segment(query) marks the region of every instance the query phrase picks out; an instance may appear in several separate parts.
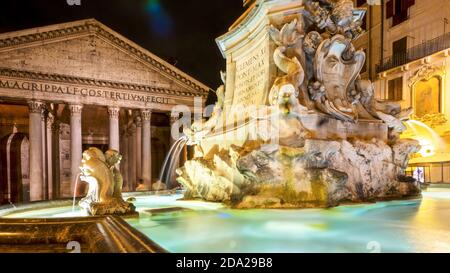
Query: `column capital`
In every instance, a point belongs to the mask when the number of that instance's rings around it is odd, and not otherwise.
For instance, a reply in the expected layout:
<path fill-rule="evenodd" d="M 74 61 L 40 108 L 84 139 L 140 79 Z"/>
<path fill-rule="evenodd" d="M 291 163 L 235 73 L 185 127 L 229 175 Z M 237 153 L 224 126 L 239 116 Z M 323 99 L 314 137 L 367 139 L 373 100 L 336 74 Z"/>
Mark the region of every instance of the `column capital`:
<path fill-rule="evenodd" d="M 45 103 L 41 109 L 41 122 L 42 120 L 45 124 L 47 121 L 47 117 L 48 119 L 49 112 L 47 108 L 47 106 Z"/>
<path fill-rule="evenodd" d="M 141 109 L 141 116 L 143 121 L 150 121 L 151 119 L 152 109 Z"/>
<path fill-rule="evenodd" d="M 30 113 L 37 113 L 42 114 L 42 113 L 45 108 L 45 103 L 41 101 L 35 100 L 31 100 L 27 102 L 29 103 L 28 104 Z"/>
<path fill-rule="evenodd" d="M 72 115 L 81 115 L 83 107 L 83 105 L 81 104 L 70 104 L 68 105 L 69 107 L 71 116 Z"/>
<path fill-rule="evenodd" d="M 49 112 L 47 113 L 47 117 L 46 124 L 47 128 L 51 130 L 53 127 L 54 121 L 55 123 L 55 118 L 53 114 L 54 113 Z"/>
<path fill-rule="evenodd" d="M 142 127 L 142 118 L 140 116 L 136 116 L 135 119 L 135 123 L 136 127 Z"/>
<path fill-rule="evenodd" d="M 119 117 L 120 112 L 120 108 L 118 107 L 108 107 L 108 112 L 110 120 L 111 119 L 118 119 Z"/>

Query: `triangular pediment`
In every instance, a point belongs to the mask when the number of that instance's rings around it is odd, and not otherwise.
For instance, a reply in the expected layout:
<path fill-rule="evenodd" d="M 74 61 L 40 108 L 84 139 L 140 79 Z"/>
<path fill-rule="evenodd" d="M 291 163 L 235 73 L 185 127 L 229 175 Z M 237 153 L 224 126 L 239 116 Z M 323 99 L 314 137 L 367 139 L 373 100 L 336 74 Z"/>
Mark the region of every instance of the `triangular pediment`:
<path fill-rule="evenodd" d="M 9 33 L 0 35 L 0 66 L 4 68 L 48 74 L 54 74 L 112 82 L 150 86 L 160 88 L 198 93 L 199 95 L 207 93 L 209 88 L 166 62 L 95 20 L 92 19 Z"/>

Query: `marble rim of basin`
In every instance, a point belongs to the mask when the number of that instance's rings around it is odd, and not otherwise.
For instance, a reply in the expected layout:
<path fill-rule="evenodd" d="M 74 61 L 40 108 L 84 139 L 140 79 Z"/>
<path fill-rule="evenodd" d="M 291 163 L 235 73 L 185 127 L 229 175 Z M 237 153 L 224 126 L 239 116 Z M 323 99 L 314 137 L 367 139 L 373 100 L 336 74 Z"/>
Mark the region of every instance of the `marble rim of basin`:
<path fill-rule="evenodd" d="M 89 217 L 84 217 L 53 219 L 0 219 L 0 253 L 12 252 L 21 253 L 53 253 L 57 252 L 66 253 L 71 250 L 70 243 L 73 243 L 79 246 L 78 253 L 165 253 L 167 251 L 143 234 L 131 226 L 119 216 L 91 216 Z"/>

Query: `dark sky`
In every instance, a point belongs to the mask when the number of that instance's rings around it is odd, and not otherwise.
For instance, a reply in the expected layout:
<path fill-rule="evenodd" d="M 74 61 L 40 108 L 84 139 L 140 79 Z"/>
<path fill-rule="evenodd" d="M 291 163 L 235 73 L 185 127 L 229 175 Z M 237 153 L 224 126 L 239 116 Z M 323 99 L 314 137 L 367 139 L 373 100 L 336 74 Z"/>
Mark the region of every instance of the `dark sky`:
<path fill-rule="evenodd" d="M 176 62 L 177 67 L 214 89 L 221 84 L 219 70 L 225 70 L 225 61 L 222 57 L 214 39 L 226 32 L 228 28 L 244 11 L 241 0 L 85 0 L 81 0 L 81 6 L 70 6 L 67 2 L 72 0 L 1 0 L 0 33 L 58 23 L 67 22 L 83 19 L 94 18 L 155 54 L 172 63 Z"/>

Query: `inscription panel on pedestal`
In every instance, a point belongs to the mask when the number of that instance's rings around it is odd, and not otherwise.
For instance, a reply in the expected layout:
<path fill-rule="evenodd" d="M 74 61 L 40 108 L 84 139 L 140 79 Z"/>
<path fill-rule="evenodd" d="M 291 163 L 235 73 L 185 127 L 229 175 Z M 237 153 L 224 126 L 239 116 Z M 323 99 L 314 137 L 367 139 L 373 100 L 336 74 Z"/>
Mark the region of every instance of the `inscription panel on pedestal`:
<path fill-rule="evenodd" d="M 233 101 L 233 105 L 249 106 L 250 105 L 259 105 L 264 104 L 268 94 L 270 74 L 270 49 L 269 42 L 264 39 L 255 47 L 247 53 L 241 56 L 236 59 L 236 66 L 235 85 Z"/>

